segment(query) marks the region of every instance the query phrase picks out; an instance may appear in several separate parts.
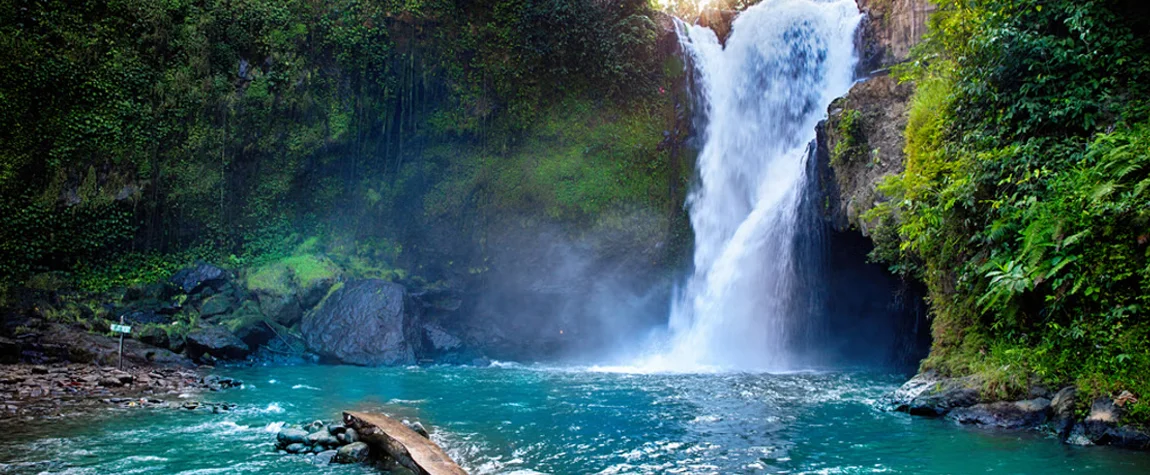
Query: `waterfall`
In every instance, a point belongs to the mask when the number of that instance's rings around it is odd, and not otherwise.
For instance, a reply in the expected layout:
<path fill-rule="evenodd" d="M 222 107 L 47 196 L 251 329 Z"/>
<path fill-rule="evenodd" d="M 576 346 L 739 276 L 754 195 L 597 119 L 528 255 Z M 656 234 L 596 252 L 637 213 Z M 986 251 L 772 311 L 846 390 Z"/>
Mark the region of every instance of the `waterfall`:
<path fill-rule="evenodd" d="M 767 0 L 739 14 L 724 48 L 711 29 L 677 23 L 681 44 L 693 68 L 696 106 L 702 116 L 699 133 L 698 182 L 687 202 L 695 235 L 694 272 L 676 297 L 669 322 L 670 336 L 661 352 L 644 364 L 671 370 L 688 370 L 709 367 L 763 370 L 795 369 L 786 345 L 803 314 L 798 272 L 803 263 L 796 252 L 801 200 L 808 181 L 808 163 L 818 122 L 824 118 L 831 100 L 847 93 L 853 81 L 855 32 L 861 16 L 853 0 Z"/>

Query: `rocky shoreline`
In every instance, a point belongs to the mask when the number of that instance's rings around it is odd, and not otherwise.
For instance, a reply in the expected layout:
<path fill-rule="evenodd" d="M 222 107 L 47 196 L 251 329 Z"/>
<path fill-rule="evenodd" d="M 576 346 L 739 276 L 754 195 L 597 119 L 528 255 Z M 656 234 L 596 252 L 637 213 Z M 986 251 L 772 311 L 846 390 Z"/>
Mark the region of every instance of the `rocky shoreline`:
<path fill-rule="evenodd" d="M 30 418 L 61 417 L 105 407 L 135 408 L 140 407 L 169 407 L 190 410 L 200 409 L 218 411 L 232 409 L 229 405 L 203 405 L 192 398 L 199 393 L 243 386 L 241 381 L 209 374 L 206 369 L 164 368 L 153 367 L 131 368 L 124 370 L 87 364 L 68 363 L 49 365 L 13 364 L 0 366 L 0 421 Z"/>
<path fill-rule="evenodd" d="M 984 397 L 981 390 L 981 381 L 974 377 L 955 378 L 942 376 L 932 371 L 926 371 L 915 376 L 892 394 L 888 403 L 893 410 L 916 416 L 947 419 L 959 425 L 1006 430 L 1033 430 L 1055 435 L 1063 443 L 1082 446 L 1105 445 L 1138 450 L 1150 450 L 1150 431 L 1122 423 L 1126 407 L 1136 400 L 1132 394 L 1125 391 L 1113 398 L 1101 397 L 1091 401 L 1081 400 L 1075 387 L 1069 386 L 1054 392 L 1040 384 L 1032 386 L 1026 399 L 1004 401 Z"/>
<path fill-rule="evenodd" d="M 201 262 L 181 270 L 165 280 L 99 293 L 84 292 L 71 287 L 62 276 L 59 283 L 20 289 L 19 296 L 0 308 L 0 363 L 39 363 L 78 362 L 108 366 L 116 364 L 120 347 L 111 325 L 122 324 L 131 328 L 124 341 L 124 363 L 139 366 L 184 366 L 269 362 L 279 364 L 328 362 L 361 365 L 404 365 L 429 363 L 483 365 L 488 363 L 477 337 L 458 321 L 459 300 L 452 291 L 421 289 L 414 293 L 402 284 L 379 279 L 348 278 L 326 256 L 310 255 L 260 267 L 231 270 Z"/>

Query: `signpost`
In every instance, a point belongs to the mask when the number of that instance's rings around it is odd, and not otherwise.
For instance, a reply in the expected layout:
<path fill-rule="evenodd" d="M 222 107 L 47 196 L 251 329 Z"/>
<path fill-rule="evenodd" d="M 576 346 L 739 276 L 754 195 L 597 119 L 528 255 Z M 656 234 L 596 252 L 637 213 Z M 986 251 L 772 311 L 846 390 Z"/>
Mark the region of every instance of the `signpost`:
<path fill-rule="evenodd" d="M 120 324 L 112 324 L 110 329 L 114 332 L 120 333 L 119 352 L 119 358 L 118 369 L 123 370 L 123 349 L 124 335 L 131 332 L 131 327 L 127 325 L 124 325 L 124 317 L 121 315 Z"/>

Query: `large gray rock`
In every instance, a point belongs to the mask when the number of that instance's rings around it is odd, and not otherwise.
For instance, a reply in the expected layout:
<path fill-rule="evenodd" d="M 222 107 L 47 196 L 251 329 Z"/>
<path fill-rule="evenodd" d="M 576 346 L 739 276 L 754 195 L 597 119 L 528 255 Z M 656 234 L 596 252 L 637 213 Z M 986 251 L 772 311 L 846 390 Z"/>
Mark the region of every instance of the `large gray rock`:
<path fill-rule="evenodd" d="M 895 391 L 891 398 L 895 410 L 921 416 L 938 417 L 945 415 L 955 408 L 970 407 L 980 402 L 980 392 L 977 388 L 974 380 L 966 378 L 950 378 L 942 377 L 931 371 L 917 375 Z"/>
<path fill-rule="evenodd" d="M 309 445 L 317 447 L 335 447 L 339 445 L 338 439 L 326 430 L 321 430 L 316 432 L 309 434 L 306 439 Z"/>
<path fill-rule="evenodd" d="M 1060 440 L 1067 441 L 1070 436 L 1075 425 L 1074 409 L 1077 393 L 1075 386 L 1069 386 L 1058 391 L 1054 396 L 1051 402 L 1051 408 L 1054 428 Z"/>
<path fill-rule="evenodd" d="M 203 301 L 200 307 L 200 316 L 206 318 L 227 313 L 231 311 L 235 303 L 235 299 L 231 294 L 225 293 L 221 293 L 210 296 Z"/>
<path fill-rule="evenodd" d="M 334 462 L 346 464 L 353 463 L 362 463 L 368 460 L 370 453 L 370 448 L 365 442 L 354 442 L 339 448 L 334 458 Z"/>
<path fill-rule="evenodd" d="M 186 293 L 190 294 L 204 286 L 210 286 L 214 287 L 222 284 L 226 281 L 228 276 L 227 272 L 220 268 L 206 263 L 199 263 L 195 266 L 183 269 L 177 272 L 171 277 L 170 281 Z"/>
<path fill-rule="evenodd" d="M 977 404 L 973 406 L 962 408 L 957 408 L 949 412 L 946 417 L 959 423 L 1007 429 L 1017 429 L 1034 427 L 1047 421 L 1051 412 L 1051 405 L 1050 400 L 1043 398 L 1036 398 L 1031 400 L 1012 402 L 1003 401 L 985 404 Z"/>
<path fill-rule="evenodd" d="M 290 294 L 276 293 L 272 291 L 263 290 L 255 293 L 259 306 L 260 312 L 280 324 L 286 326 L 291 326 L 299 322 L 303 313 L 294 294 Z"/>
<path fill-rule="evenodd" d="M 1114 404 L 1114 401 L 1109 398 L 1097 398 L 1092 404 L 1090 412 L 1084 422 L 1087 436 L 1095 443 L 1101 443 L 1109 431 L 1117 427 L 1121 418 L 1121 409 Z"/>
<path fill-rule="evenodd" d="M 301 325 L 301 332 L 309 348 L 324 357 L 350 364 L 373 366 L 386 365 L 414 364 L 421 345 L 421 326 L 418 317 L 408 311 L 405 288 L 398 284 L 375 279 L 350 282 L 330 294 L 320 306 L 305 317 Z"/>
<path fill-rule="evenodd" d="M 244 359 L 250 352 L 250 348 L 241 340 L 226 329 L 221 327 L 212 326 L 198 329 L 189 333 L 186 338 L 187 349 L 192 357 L 197 357 L 206 354 L 216 358 L 227 359 Z"/>
<path fill-rule="evenodd" d="M 333 462 L 334 459 L 337 454 L 337 450 L 326 450 L 318 453 L 312 458 L 312 462 L 317 465 L 327 465 Z"/>
<path fill-rule="evenodd" d="M 303 444 L 307 443 L 308 432 L 300 429 L 287 428 L 281 430 L 277 435 L 277 444 L 283 447 L 293 444 Z"/>
<path fill-rule="evenodd" d="M 1128 425 L 1121 425 L 1122 408 L 1109 398 L 1100 398 L 1093 401 L 1090 413 L 1082 424 L 1085 436 L 1090 442 L 1100 445 L 1108 445 L 1143 450 L 1150 448 L 1150 435 L 1140 431 Z"/>

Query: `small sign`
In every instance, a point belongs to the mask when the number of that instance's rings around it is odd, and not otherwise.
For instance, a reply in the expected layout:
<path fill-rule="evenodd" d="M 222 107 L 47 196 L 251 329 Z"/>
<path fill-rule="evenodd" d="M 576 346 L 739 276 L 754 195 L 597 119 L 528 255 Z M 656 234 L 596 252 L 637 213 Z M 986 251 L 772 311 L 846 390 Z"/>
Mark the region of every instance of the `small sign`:
<path fill-rule="evenodd" d="M 131 326 L 115 324 L 111 324 L 111 329 L 113 332 L 124 333 L 131 333 Z"/>

